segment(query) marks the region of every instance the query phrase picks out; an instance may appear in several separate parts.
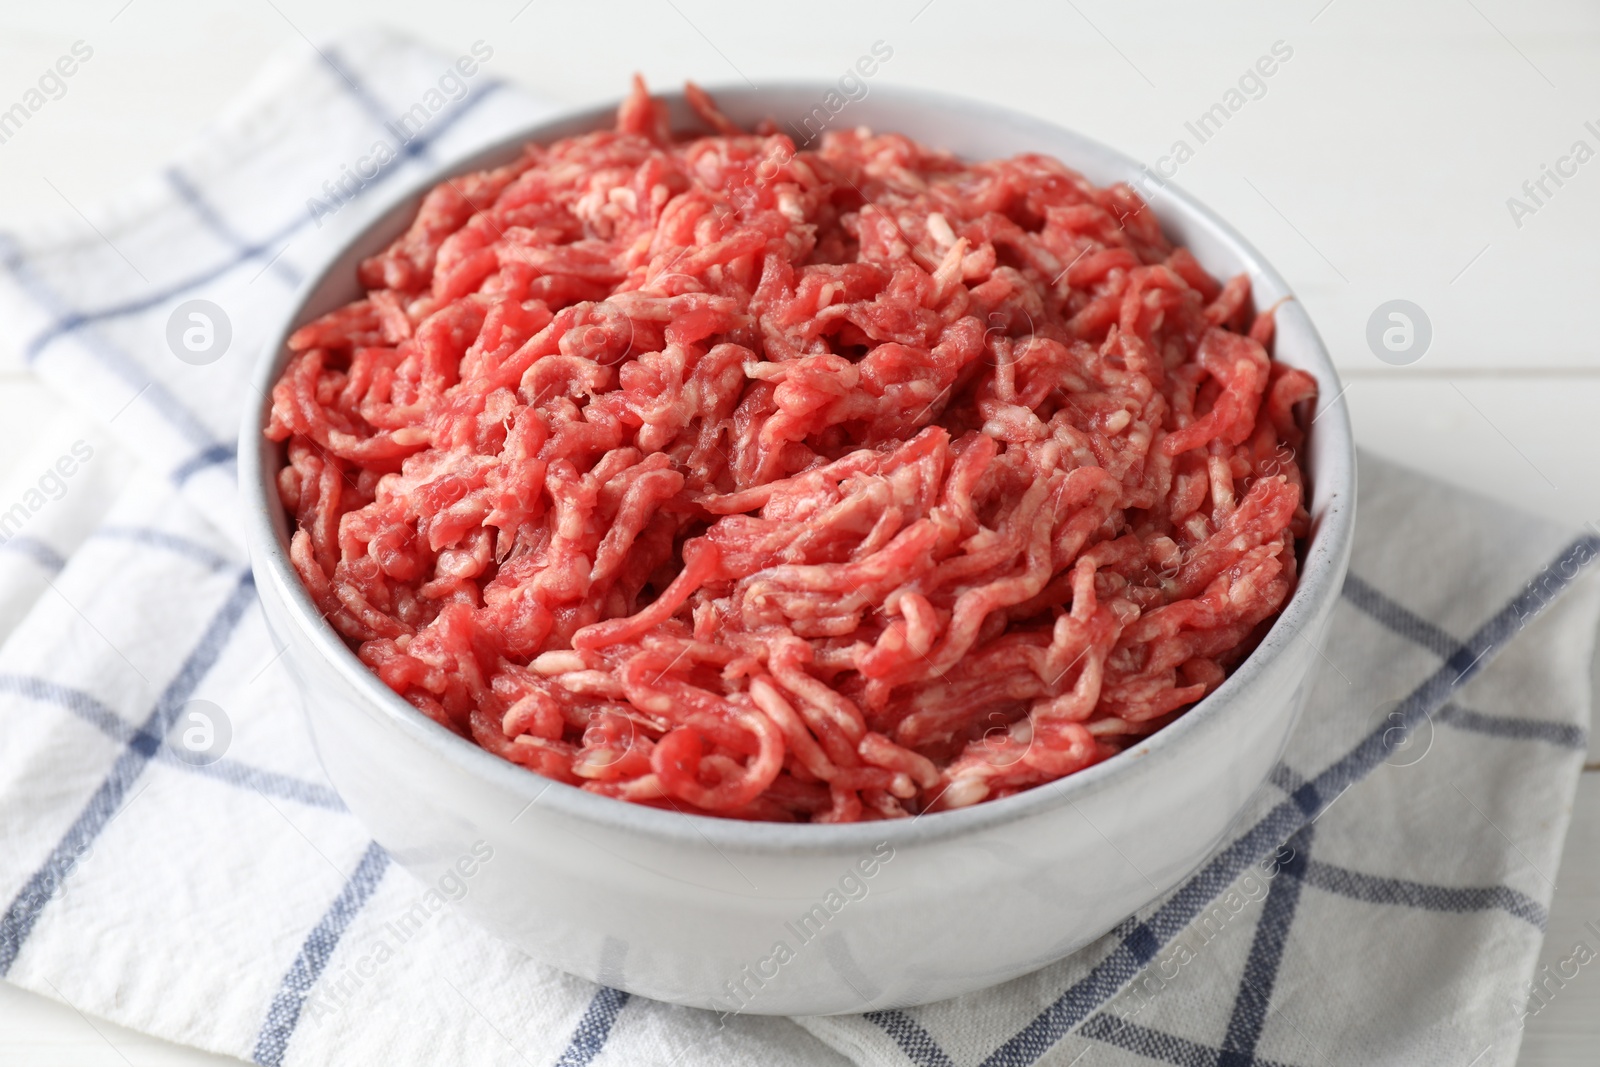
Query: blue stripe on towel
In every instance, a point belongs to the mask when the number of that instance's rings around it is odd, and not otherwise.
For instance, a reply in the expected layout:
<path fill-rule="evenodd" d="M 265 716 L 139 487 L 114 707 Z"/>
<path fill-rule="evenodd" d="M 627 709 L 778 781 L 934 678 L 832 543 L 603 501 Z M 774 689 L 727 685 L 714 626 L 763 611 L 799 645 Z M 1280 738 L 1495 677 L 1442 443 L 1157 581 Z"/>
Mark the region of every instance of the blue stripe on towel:
<path fill-rule="evenodd" d="M 191 478 L 202 471 L 217 466 L 229 466 L 237 460 L 237 443 L 213 444 L 200 450 L 173 470 L 168 479 L 175 485 L 181 487 Z"/>
<path fill-rule="evenodd" d="M 390 857 L 375 841 L 368 846 L 356 868 L 325 913 L 306 938 L 272 1001 L 252 1054 L 252 1060 L 267 1067 L 281 1065 L 289 1041 L 297 1027 L 305 1000 L 327 966 L 328 961 L 343 935 L 377 887 L 389 865 Z"/>
<path fill-rule="evenodd" d="M 179 758 L 156 738 L 156 758 L 165 765 L 248 789 L 315 807 L 338 811 L 345 811 L 344 803 L 330 787 L 284 774 L 263 769 L 225 756 L 212 764 L 196 765 Z M 16 693 L 37 701 L 61 707 L 113 740 L 125 745 L 133 743 L 140 731 L 90 694 L 37 677 L 0 673 L 0 693 Z M 140 744 L 148 746 L 150 741 L 141 739 Z"/>
<path fill-rule="evenodd" d="M 62 875 L 119 812 L 125 799 L 184 705 L 215 664 L 234 629 L 255 598 L 253 578 L 246 572 L 208 625 L 200 639 L 88 802 L 48 857 L 23 886 L 0 920 L 0 977 L 9 972 L 45 906 L 58 886 Z"/>
<path fill-rule="evenodd" d="M 916 1019 L 900 1010 L 866 1012 L 863 1018 L 877 1025 L 894 1040 L 903 1053 L 918 1067 L 954 1067 L 953 1062 L 936 1041 Z"/>
<path fill-rule="evenodd" d="M 628 993 L 608 987 L 601 987 L 595 994 L 576 1027 L 564 1051 L 556 1063 L 556 1067 L 586 1067 L 604 1047 L 619 1013 L 631 998 Z"/>
<path fill-rule="evenodd" d="M 1487 714 L 1465 708 L 1453 703 L 1446 703 L 1434 717 L 1436 721 L 1461 729 L 1505 739 L 1539 741 L 1574 750 L 1585 750 L 1588 746 L 1588 732 L 1574 724 L 1553 722 Z"/>
<path fill-rule="evenodd" d="M 43 569 L 53 574 L 58 573 L 66 567 L 66 559 L 50 545 L 35 537 L 19 534 L 14 535 L 0 543 L 0 550 L 27 557 Z"/>
<path fill-rule="evenodd" d="M 237 251 L 245 253 L 253 252 L 255 246 L 224 219 L 220 215 L 199 190 L 181 171 L 174 167 L 164 172 L 168 182 L 182 201 L 212 232 Z M 274 260 L 270 269 L 289 286 L 297 287 L 303 279 L 300 273 L 290 265 L 279 260 Z"/>
<path fill-rule="evenodd" d="M 1287 878 L 1277 877 L 1271 882 L 1240 979 L 1217 1067 L 1247 1067 L 1255 1062 L 1255 1054 L 1271 1009 L 1272 996 L 1304 885 L 1295 875 L 1304 871 L 1314 835 L 1314 824 L 1307 824 L 1287 843 L 1294 853 L 1280 867 L 1278 873 L 1291 875 Z"/>
<path fill-rule="evenodd" d="M 1351 571 L 1347 576 L 1342 592 L 1344 599 L 1394 632 L 1433 652 L 1442 659 L 1448 660 L 1460 650 L 1462 643 L 1439 627 L 1394 601 Z"/>
<path fill-rule="evenodd" d="M 339 78 L 351 96 L 357 100 L 372 121 L 395 137 L 400 155 L 404 158 L 427 160 L 429 156 L 427 139 L 419 137 L 407 138 L 402 135 L 377 96 L 344 60 L 338 51 L 331 48 L 320 54 L 324 62 Z"/>
<path fill-rule="evenodd" d="M 1544 931 L 1549 916 L 1543 905 L 1509 886 L 1475 887 L 1457 887 L 1433 885 L 1406 880 L 1372 875 L 1312 860 L 1301 871 L 1291 872 L 1306 884 L 1327 892 L 1368 903 L 1392 905 L 1437 912 L 1464 913 L 1491 910 L 1502 910 Z"/>
<path fill-rule="evenodd" d="M 244 565 L 192 539 L 151 527 L 110 525 L 100 527 L 91 535 L 91 539 L 116 540 L 126 541 L 161 549 L 200 564 L 214 571 L 240 568 Z"/>
<path fill-rule="evenodd" d="M 1111 1013 L 1099 1012 L 1087 1020 L 1078 1031 L 1079 1036 L 1119 1047 L 1150 1059 L 1158 1060 L 1181 1067 L 1217 1067 L 1221 1051 L 1208 1045 L 1124 1020 Z M 1284 1067 L 1274 1061 L 1252 1057 L 1247 1062 L 1254 1067 Z M 1084 1067 L 1095 1067 L 1094 1057 L 1089 1056 L 1084 1059 Z"/>

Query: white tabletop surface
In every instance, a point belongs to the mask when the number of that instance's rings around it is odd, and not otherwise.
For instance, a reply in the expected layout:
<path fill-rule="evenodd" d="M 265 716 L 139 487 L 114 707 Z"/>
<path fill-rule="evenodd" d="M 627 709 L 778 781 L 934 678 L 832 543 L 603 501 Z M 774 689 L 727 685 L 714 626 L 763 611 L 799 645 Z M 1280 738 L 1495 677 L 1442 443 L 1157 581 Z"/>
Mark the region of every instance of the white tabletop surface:
<path fill-rule="evenodd" d="M 493 73 L 554 101 L 579 105 L 617 97 L 635 69 L 656 86 L 801 77 L 834 79 L 879 40 L 894 52 L 873 81 L 936 88 L 1009 105 L 1076 128 L 1155 165 L 1192 122 L 1278 41 L 1293 52 L 1265 86 L 1182 166 L 1176 180 L 1228 218 L 1282 270 L 1310 310 L 1343 373 L 1358 439 L 1366 448 L 1574 526 L 1600 520 L 1594 429 L 1600 409 L 1600 297 L 1600 158 L 1590 160 L 1534 204 L 1522 189 L 1583 139 L 1600 149 L 1600 53 L 1600 6 L 1584 0 L 1292 0 L 1280 3 L 1077 0 L 1068 4 L 956 0 L 834 1 L 765 6 L 680 0 L 594 5 L 537 0 L 363 4 L 348 0 L 89 0 L 67 4 L 9 4 L 0 10 L 0 108 L 10 106 L 77 40 L 91 45 L 94 58 L 0 150 L 0 229 L 16 229 L 111 195 L 192 138 L 269 53 L 378 19 L 455 54 L 481 38 L 494 47 Z M 0 1063 L 168 1065 L 231 1062 L 153 1041 L 0 982 Z M 1600 772 L 1583 777 L 1543 955 L 1551 962 L 1569 953 L 1584 920 L 1600 918 Z M 1565 989 L 1527 1028 L 1522 1064 L 1594 1064 L 1600 1057 L 1600 978 Z M 1420 361 L 1400 368 L 1380 361 L 1366 343 L 1367 320 L 1380 304 L 1399 297 L 1421 306 L 1432 323 L 1433 343 Z M 51 417 L 55 403 L 17 366 L 0 366 L 0 470 L 13 461 L 30 428 Z M 1506 201 L 1515 195 L 1537 210 L 1514 217 Z"/>

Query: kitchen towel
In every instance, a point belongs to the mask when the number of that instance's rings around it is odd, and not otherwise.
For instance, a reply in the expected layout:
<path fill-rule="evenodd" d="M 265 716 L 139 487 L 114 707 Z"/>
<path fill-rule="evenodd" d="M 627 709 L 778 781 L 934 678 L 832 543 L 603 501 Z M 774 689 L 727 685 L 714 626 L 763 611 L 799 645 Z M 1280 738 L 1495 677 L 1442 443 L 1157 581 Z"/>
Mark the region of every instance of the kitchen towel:
<path fill-rule="evenodd" d="M 400 944 L 389 925 L 431 894 L 371 841 L 318 771 L 285 667 L 264 627 L 238 534 L 234 438 L 257 348 L 301 278 L 369 216 L 375 196 L 552 110 L 500 81 L 491 46 L 449 56 L 379 32 L 286 51 L 169 170 L 110 205 L 29 233 L 0 235 L 0 357 L 23 362 L 77 410 L 0 490 L 0 898 L 0 976 L 96 1017 L 261 1064 L 806 1065 L 1402 1064 L 1481 1065 L 1514 1063 L 1555 876 L 1589 721 L 1589 671 L 1600 585 L 1582 574 L 1600 547 L 1593 530 L 1571 534 L 1363 455 L 1356 551 L 1299 730 L 1224 846 L 1177 889 L 1066 960 L 986 991 L 934 1005 L 815 1019 L 728 1017 L 648 1001 L 553 971 L 472 926 L 444 901 Z"/>

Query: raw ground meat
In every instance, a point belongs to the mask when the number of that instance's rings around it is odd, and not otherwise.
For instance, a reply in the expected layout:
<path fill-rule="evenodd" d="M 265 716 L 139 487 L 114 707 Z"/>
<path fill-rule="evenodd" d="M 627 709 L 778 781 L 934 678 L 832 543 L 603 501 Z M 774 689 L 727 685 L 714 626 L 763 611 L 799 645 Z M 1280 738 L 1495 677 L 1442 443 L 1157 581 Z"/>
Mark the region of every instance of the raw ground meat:
<path fill-rule="evenodd" d="M 739 818 L 828 822 L 899 817 L 1002 797 L 1086 768 L 1163 726 L 1217 686 L 1258 640 L 1295 585 L 1297 539 L 1307 532 L 1296 408 L 1316 395 L 1313 378 L 1271 360 L 1272 314 L 1253 316 L 1247 278 L 1216 283 L 1124 184 L 1101 189 L 1050 157 L 964 162 L 893 133 L 835 132 L 805 152 L 771 124 L 743 133 L 691 84 L 687 94 L 711 134 L 677 135 L 638 80 L 613 129 L 526 149 L 515 163 L 439 184 L 405 234 L 359 268 L 367 296 L 295 332 L 266 435 L 287 444 L 279 491 L 295 522 L 290 556 L 319 608 L 386 684 L 437 723 L 534 772 L 621 800 Z"/>

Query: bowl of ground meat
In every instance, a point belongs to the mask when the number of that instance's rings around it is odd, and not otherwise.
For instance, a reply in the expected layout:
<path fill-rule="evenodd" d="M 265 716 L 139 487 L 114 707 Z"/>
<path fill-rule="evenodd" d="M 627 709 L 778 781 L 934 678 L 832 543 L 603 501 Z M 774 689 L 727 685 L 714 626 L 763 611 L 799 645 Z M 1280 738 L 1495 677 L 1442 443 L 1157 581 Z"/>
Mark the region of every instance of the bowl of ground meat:
<path fill-rule="evenodd" d="M 397 192 L 306 285 L 263 354 L 239 463 L 256 579 L 325 770 L 351 809 L 401 864 L 429 883 L 451 874 L 469 888 L 456 907 L 540 961 L 632 993 L 730 1014 L 824 1014 L 923 1004 L 1027 973 L 1084 945 L 1194 871 L 1268 775 L 1297 719 L 1323 632 L 1345 576 L 1354 518 L 1355 455 L 1334 369 L 1305 311 L 1262 257 L 1206 208 L 1127 157 L 1064 129 L 992 105 L 881 86 L 836 108 L 826 84 L 649 94 L 640 81 L 620 103 L 540 123 Z"/>

